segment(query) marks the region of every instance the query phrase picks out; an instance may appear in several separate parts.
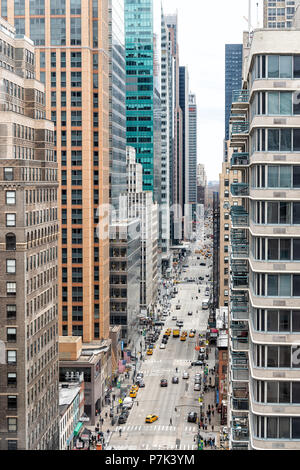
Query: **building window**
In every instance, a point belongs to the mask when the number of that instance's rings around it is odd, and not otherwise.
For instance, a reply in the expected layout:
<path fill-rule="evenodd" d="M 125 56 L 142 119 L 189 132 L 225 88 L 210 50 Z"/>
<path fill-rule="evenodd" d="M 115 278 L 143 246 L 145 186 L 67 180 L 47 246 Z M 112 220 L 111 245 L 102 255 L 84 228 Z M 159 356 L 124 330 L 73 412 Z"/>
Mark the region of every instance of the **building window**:
<path fill-rule="evenodd" d="M 17 340 L 17 329 L 15 328 L 7 328 L 7 342 L 16 342 Z"/>
<path fill-rule="evenodd" d="M 25 18 L 15 18 L 14 22 L 14 26 L 16 29 L 16 34 L 21 35 L 25 35 Z"/>
<path fill-rule="evenodd" d="M 81 71 L 72 71 L 71 74 L 71 87 L 78 87 L 80 88 L 82 84 L 81 77 Z"/>
<path fill-rule="evenodd" d="M 17 363 L 17 351 L 15 350 L 7 350 L 7 364 L 14 365 Z"/>
<path fill-rule="evenodd" d="M 14 3 L 14 15 L 17 16 L 25 16 L 25 1 L 23 0 L 15 0 Z"/>
<path fill-rule="evenodd" d="M 71 18 L 71 36 L 70 34 L 71 45 L 81 45 L 81 17 L 74 17 L 76 18 Z"/>
<path fill-rule="evenodd" d="M 7 443 L 7 450 L 18 450 L 17 441 L 18 440 L 8 440 Z"/>
<path fill-rule="evenodd" d="M 16 260 L 14 259 L 7 259 L 6 262 L 6 273 L 9 274 L 15 274 L 16 272 Z"/>
<path fill-rule="evenodd" d="M 13 172 L 13 168 L 4 168 L 4 180 L 7 181 L 13 181 L 13 176 L 14 178 Z"/>
<path fill-rule="evenodd" d="M 7 386 L 10 387 L 15 387 L 17 384 L 17 374 L 15 373 L 10 373 L 12 372 L 8 373 L 7 374 Z"/>
<path fill-rule="evenodd" d="M 45 45 L 45 18 L 30 18 L 30 37 L 34 42 L 35 46 Z"/>
<path fill-rule="evenodd" d="M 44 15 L 45 13 L 45 0 L 30 0 L 30 15 L 36 16 L 39 15 Z"/>
<path fill-rule="evenodd" d="M 6 204 L 9 205 L 15 205 L 16 203 L 16 191 L 6 191 Z"/>
<path fill-rule="evenodd" d="M 51 18 L 51 45 L 66 45 L 66 33 L 65 18 Z"/>
<path fill-rule="evenodd" d="M 51 15 L 65 15 L 66 11 L 65 8 L 65 0 L 51 0 L 50 7 L 50 11 Z"/>
<path fill-rule="evenodd" d="M 7 424 L 8 432 L 17 432 L 17 418 L 7 418 Z"/>
<path fill-rule="evenodd" d="M 71 15 L 80 15 L 81 13 L 81 0 L 70 0 L 70 11 Z"/>
<path fill-rule="evenodd" d="M 12 251 L 16 250 L 16 236 L 13 234 L 7 234 L 6 237 L 6 251 Z"/>
<path fill-rule="evenodd" d="M 6 306 L 6 317 L 8 320 L 11 319 L 15 319 L 16 317 L 16 305 L 14 304 L 10 304 Z"/>
<path fill-rule="evenodd" d="M 7 282 L 7 295 L 16 295 L 16 282 Z"/>

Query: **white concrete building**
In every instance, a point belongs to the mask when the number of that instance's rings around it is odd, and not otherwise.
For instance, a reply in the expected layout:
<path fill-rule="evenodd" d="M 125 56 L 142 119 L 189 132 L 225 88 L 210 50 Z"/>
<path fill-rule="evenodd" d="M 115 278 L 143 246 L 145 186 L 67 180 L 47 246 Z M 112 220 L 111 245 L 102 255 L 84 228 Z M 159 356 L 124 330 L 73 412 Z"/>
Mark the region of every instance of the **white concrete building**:
<path fill-rule="evenodd" d="M 235 150 L 231 159 L 231 168 L 242 171 L 242 181 L 231 185 L 232 196 L 241 198 L 240 206 L 231 206 L 231 293 L 229 343 L 229 425 L 231 430 L 230 443 L 232 449 L 279 450 L 295 450 L 300 448 L 300 364 L 299 360 L 300 328 L 300 169 L 300 118 L 299 96 L 300 74 L 300 29 L 262 29 L 254 31 L 250 48 L 244 45 L 243 89 L 235 93 L 231 113 L 231 145 Z"/>
<path fill-rule="evenodd" d="M 84 424 L 80 420 L 83 414 L 84 404 L 84 382 L 83 373 L 73 382 L 65 382 L 59 384 L 59 412 L 60 416 L 59 421 L 59 450 L 72 450 L 74 447 L 76 438 Z"/>

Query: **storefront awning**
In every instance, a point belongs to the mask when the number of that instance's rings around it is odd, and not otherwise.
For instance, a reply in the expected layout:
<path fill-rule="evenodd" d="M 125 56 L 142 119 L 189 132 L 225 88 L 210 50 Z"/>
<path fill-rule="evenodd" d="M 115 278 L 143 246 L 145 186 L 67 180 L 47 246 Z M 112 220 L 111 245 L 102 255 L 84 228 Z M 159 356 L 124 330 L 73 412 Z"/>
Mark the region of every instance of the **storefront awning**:
<path fill-rule="evenodd" d="M 79 422 L 76 427 L 74 431 L 74 436 L 77 436 L 79 433 L 83 425 L 83 423 L 81 422 Z"/>

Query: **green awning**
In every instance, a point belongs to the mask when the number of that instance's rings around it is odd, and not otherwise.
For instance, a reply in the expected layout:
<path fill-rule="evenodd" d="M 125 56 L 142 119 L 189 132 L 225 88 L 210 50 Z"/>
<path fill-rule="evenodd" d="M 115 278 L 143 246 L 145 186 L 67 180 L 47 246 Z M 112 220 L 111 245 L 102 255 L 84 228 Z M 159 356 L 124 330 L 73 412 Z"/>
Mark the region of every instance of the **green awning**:
<path fill-rule="evenodd" d="M 78 422 L 78 423 L 74 431 L 74 436 L 77 436 L 79 432 L 83 425 L 83 424 L 82 422 Z"/>

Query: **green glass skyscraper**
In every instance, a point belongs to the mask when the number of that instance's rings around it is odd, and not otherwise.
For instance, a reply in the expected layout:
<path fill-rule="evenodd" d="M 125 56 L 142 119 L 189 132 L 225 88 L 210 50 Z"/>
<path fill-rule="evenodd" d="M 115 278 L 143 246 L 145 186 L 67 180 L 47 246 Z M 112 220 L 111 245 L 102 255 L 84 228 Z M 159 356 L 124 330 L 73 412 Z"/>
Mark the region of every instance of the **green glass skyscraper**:
<path fill-rule="evenodd" d="M 155 200 L 160 201 L 160 187 L 159 180 L 160 170 L 159 145 L 157 145 L 160 140 L 160 97 L 155 85 L 156 66 L 155 61 L 153 27 L 153 0 L 125 0 L 125 38 L 126 60 L 126 114 L 127 128 L 126 132 L 127 144 L 135 148 L 137 155 L 137 162 L 143 165 L 143 190 L 153 191 Z"/>

